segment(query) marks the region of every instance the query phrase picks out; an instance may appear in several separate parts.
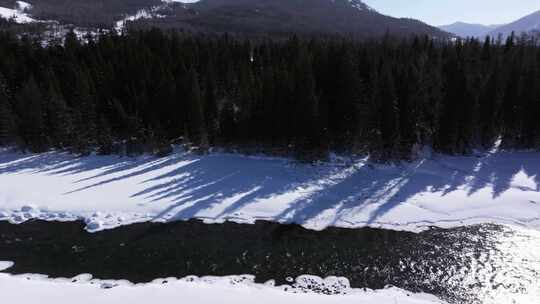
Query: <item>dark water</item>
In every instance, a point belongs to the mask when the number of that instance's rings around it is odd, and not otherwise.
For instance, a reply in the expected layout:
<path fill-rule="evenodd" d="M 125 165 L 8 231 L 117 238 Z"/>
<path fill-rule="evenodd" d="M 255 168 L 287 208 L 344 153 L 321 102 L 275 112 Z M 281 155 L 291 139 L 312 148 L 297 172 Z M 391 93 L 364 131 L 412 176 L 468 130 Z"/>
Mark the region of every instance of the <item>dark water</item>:
<path fill-rule="evenodd" d="M 6 271 L 14 274 L 31 273 L 47 274 L 52 277 L 71 277 L 83 273 L 90 273 L 101 279 L 125 279 L 135 282 L 148 282 L 156 278 L 188 276 L 253 274 L 260 283 L 274 278 L 278 284 L 287 284 L 287 278 L 307 274 L 323 277 L 332 276 L 348 277 L 353 287 L 378 289 L 391 285 L 414 292 L 425 292 L 434 294 L 451 303 L 540 303 L 540 233 L 496 225 L 482 225 L 449 229 L 434 229 L 418 234 L 375 229 L 329 229 L 319 232 L 307 230 L 299 226 L 262 222 L 251 225 L 230 223 L 209 225 L 197 221 L 179 222 L 165 224 L 151 223 L 136 224 L 93 234 L 86 233 L 83 222 L 55 222 L 33 221 L 21 225 L 0 222 L 0 260 L 14 261 L 15 265 Z"/>

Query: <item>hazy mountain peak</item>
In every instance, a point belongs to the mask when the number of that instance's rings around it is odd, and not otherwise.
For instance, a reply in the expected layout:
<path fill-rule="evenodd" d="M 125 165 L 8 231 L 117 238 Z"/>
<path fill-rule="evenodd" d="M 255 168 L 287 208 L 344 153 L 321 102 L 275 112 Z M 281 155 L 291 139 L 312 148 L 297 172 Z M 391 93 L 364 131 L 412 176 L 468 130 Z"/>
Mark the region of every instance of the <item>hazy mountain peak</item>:
<path fill-rule="evenodd" d="M 454 34 L 458 36 L 466 38 L 467 37 L 479 37 L 486 36 L 490 32 L 495 29 L 501 25 L 485 25 L 481 24 L 469 23 L 459 21 L 451 24 L 439 26 L 439 28 L 443 30 Z"/>
<path fill-rule="evenodd" d="M 534 31 L 540 31 L 540 10 L 521 18 L 513 22 L 495 29 L 488 34 L 495 36 L 502 34 L 503 36 L 507 36 L 514 32 L 517 34 L 528 33 Z"/>

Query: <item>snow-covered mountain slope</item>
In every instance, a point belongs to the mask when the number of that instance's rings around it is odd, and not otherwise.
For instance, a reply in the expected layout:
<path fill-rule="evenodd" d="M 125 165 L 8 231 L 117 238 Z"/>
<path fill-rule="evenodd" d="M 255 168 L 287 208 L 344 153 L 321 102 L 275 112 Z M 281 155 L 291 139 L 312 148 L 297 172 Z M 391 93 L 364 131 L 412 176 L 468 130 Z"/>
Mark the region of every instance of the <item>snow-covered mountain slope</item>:
<path fill-rule="evenodd" d="M 195 31 L 208 32 L 228 32 L 252 35 L 257 34 L 269 34 L 274 35 L 295 33 L 312 34 L 343 34 L 363 37 L 383 35 L 387 32 L 397 35 L 426 34 L 437 37 L 448 37 L 447 33 L 417 20 L 405 18 L 395 18 L 378 13 L 360 0 L 202 0 L 190 5 L 176 6 L 163 18 L 156 20 L 146 20 L 138 26 L 154 26 L 170 28 L 183 28 Z"/>
<path fill-rule="evenodd" d="M 351 227 L 373 226 L 399 230 L 419 231 L 433 225 L 444 227 L 490 222 L 520 225 L 540 229 L 540 154 L 532 152 L 499 152 L 476 157 L 437 156 L 398 166 L 373 165 L 365 160 L 339 161 L 314 166 L 296 163 L 286 159 L 270 158 L 215 153 L 202 156 L 180 151 L 166 158 L 142 157 L 136 159 L 94 156 L 79 158 L 59 152 L 31 155 L 1 151 L 0 156 L 0 220 L 20 222 L 33 218 L 52 220 L 72 220 L 81 218 L 86 220 L 88 230 L 95 231 L 141 221 L 170 221 L 197 218 L 210 222 L 221 222 L 227 220 L 246 223 L 262 220 L 299 223 L 310 229 L 323 229 L 328 226 Z"/>
<path fill-rule="evenodd" d="M 439 26 L 439 28 L 447 32 L 452 33 L 464 38 L 471 37 L 484 37 L 490 32 L 501 26 L 502 25 L 489 25 L 475 24 L 460 22 L 456 22 L 448 25 Z"/>
<path fill-rule="evenodd" d="M 348 0 L 351 7 L 355 8 L 361 11 L 374 11 L 372 8 L 363 2 L 359 0 Z"/>
<path fill-rule="evenodd" d="M 522 33 L 529 33 L 533 31 L 540 31 L 540 11 L 538 11 L 526 16 L 506 25 L 497 28 L 493 30 L 488 35 L 497 37 L 500 33 L 505 37 L 510 35 L 514 31 L 516 35 L 520 35 Z"/>
<path fill-rule="evenodd" d="M 0 18 L 6 19 L 10 19 L 16 22 L 17 23 L 29 23 L 37 21 L 26 14 L 26 12 L 31 6 L 30 4 L 25 2 L 19 1 L 17 1 L 17 5 L 16 8 L 12 9 L 4 7 L 0 7 Z"/>
<path fill-rule="evenodd" d="M 247 35 L 289 35 L 293 33 L 312 34 L 341 34 L 361 36 L 370 36 L 383 35 L 388 31 L 396 35 L 425 34 L 436 37 L 448 37 L 447 33 L 417 20 L 405 18 L 395 18 L 378 13 L 360 0 L 152 0 L 98 0 L 94 1 L 78 0 L 28 0 L 28 6 L 24 10 L 26 15 L 39 20 L 53 20 L 62 25 L 73 25 L 77 27 L 98 29 L 119 28 L 123 27 L 125 21 L 137 21 L 135 25 L 139 27 L 154 27 L 184 29 L 200 32 L 226 32 Z M 0 0 L 0 7 L 16 8 L 18 4 L 13 0 Z"/>
<path fill-rule="evenodd" d="M 91 1 L 85 0 L 26 0 L 27 7 L 24 9 L 24 13 L 36 20 L 53 20 L 62 25 L 74 25 L 78 27 L 111 28 L 115 25 L 115 22 L 120 20 L 127 16 L 135 14 L 140 10 L 147 9 L 163 4 L 162 0 L 95 0 Z M 20 8 L 19 1 L 9 0 L 0 0 L 0 7 L 12 9 L 16 9 Z"/>
<path fill-rule="evenodd" d="M 369 304 L 373 303 L 386 304 L 444 304 L 434 296 L 423 294 L 415 294 L 394 288 L 390 288 L 376 291 L 348 289 L 345 294 L 333 296 L 311 293 L 284 291 L 284 287 L 275 287 L 268 285 L 255 284 L 250 276 L 227 277 L 221 278 L 211 277 L 201 278 L 191 277 L 178 280 L 170 277 L 165 280 L 157 280 L 153 283 L 133 285 L 122 281 L 106 281 L 90 280 L 90 275 L 82 275 L 72 279 L 61 279 L 51 280 L 38 276 L 29 275 L 17 276 L 12 276 L 0 273 L 0 297 L 4 303 L 77 304 L 91 304 L 98 303 L 107 304 L 126 303 L 137 304 L 160 303 L 187 303 L 210 304 L 220 303 L 251 304 L 255 303 L 262 304 L 287 303 L 310 304 Z M 305 277 L 307 280 L 332 283 L 336 278 L 330 278 L 323 280 L 312 277 Z"/>

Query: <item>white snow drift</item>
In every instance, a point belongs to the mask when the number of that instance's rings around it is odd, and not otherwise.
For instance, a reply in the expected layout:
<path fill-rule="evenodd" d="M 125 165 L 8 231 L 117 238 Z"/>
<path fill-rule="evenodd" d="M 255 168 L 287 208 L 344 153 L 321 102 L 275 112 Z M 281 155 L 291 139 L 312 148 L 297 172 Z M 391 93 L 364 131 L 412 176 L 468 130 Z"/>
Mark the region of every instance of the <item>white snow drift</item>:
<path fill-rule="evenodd" d="M 34 218 L 50 220 L 65 220 L 84 219 L 90 232 L 141 221 L 169 221 L 196 218 L 211 222 L 233 221 L 248 224 L 260 219 L 288 223 L 299 223 L 308 228 L 321 229 L 332 226 L 353 228 L 367 226 L 401 230 L 420 231 L 432 226 L 450 227 L 459 225 L 490 222 L 511 224 L 540 229 L 540 152 L 500 152 L 471 157 L 435 156 L 397 166 L 372 165 L 365 158 L 352 161 L 336 160 L 329 163 L 312 166 L 285 159 L 215 153 L 201 156 L 179 150 L 167 158 L 144 157 L 134 158 L 111 156 L 93 156 L 78 158 L 65 153 L 23 154 L 1 150 L 0 155 L 0 219 L 18 223 Z"/>
<path fill-rule="evenodd" d="M 8 269 L 14 265 L 13 262 L 5 261 L 0 261 L 0 271 L 4 271 L 4 270 Z"/>
<path fill-rule="evenodd" d="M 342 289 L 342 293 L 332 297 L 303 291 L 296 292 L 289 287 L 275 287 L 270 284 L 254 284 L 252 276 L 216 277 L 188 277 L 180 280 L 173 278 L 155 280 L 153 283 L 133 285 L 125 281 L 107 281 L 91 280 L 91 275 L 81 275 L 71 279 L 58 279 L 52 280 L 42 276 L 32 275 L 11 276 L 6 274 L 0 274 L 0 297 L 3 303 L 27 303 L 60 304 L 68 303 L 89 304 L 100 303 L 104 304 L 129 303 L 137 304 L 158 303 L 184 303 L 213 304 L 217 303 L 254 304 L 296 303 L 317 304 L 345 304 L 349 303 L 362 304 L 374 303 L 385 304 L 429 304 L 444 303 L 435 297 L 424 294 L 414 294 L 395 288 L 391 288 L 375 291 L 368 290 Z M 335 284 L 339 282 L 347 282 L 347 279 L 329 278 L 323 280 L 316 277 L 307 276 L 299 278 L 300 286 L 304 282 L 316 282 L 324 284 Z"/>
<path fill-rule="evenodd" d="M 27 3 L 20 1 L 18 3 L 18 9 L 10 9 L 8 8 L 0 7 L 0 18 L 8 19 L 12 19 L 13 20 L 17 23 L 28 23 L 35 22 L 35 20 L 26 14 L 25 11 L 30 8 Z"/>
<path fill-rule="evenodd" d="M 128 22 L 144 19 L 161 18 L 165 16 L 159 14 L 158 12 L 163 9 L 167 7 L 168 4 L 175 3 L 194 3 L 200 0 L 162 0 L 163 5 L 158 5 L 151 8 L 147 8 L 138 10 L 135 14 L 125 16 L 123 19 L 115 22 L 115 30 L 120 33 L 122 32 Z"/>

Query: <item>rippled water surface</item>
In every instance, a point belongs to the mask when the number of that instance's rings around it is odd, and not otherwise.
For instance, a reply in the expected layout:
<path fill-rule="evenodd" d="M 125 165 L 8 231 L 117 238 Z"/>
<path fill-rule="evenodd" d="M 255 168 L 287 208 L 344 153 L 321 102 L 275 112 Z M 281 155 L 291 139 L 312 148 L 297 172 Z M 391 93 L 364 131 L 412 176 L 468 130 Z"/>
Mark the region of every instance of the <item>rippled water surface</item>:
<path fill-rule="evenodd" d="M 320 276 L 343 276 L 349 279 L 353 287 L 378 289 L 390 284 L 414 292 L 421 291 L 434 294 L 451 303 L 540 303 L 540 232 L 500 225 L 481 225 L 448 229 L 434 228 L 419 234 L 375 229 L 344 229 L 332 228 L 320 232 L 307 230 L 299 226 L 262 222 L 251 225 L 229 223 L 209 225 L 196 221 L 170 223 L 166 224 L 150 223 L 137 224 L 92 234 L 87 233 L 82 222 L 67 223 L 32 221 L 18 226 L 0 221 L 0 260 L 14 261 L 16 265 L 5 271 L 12 273 L 38 273 L 58 277 L 72 277 L 81 273 L 90 273 L 101 279 L 127 279 L 133 282 L 148 282 L 155 278 L 212 275 L 254 274 L 260 283 L 272 279 L 279 284 L 287 284 L 287 278 L 308 274 Z"/>

